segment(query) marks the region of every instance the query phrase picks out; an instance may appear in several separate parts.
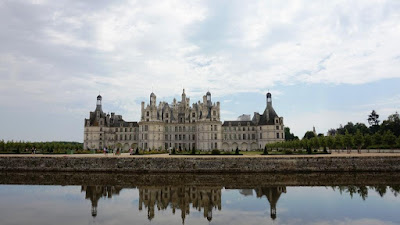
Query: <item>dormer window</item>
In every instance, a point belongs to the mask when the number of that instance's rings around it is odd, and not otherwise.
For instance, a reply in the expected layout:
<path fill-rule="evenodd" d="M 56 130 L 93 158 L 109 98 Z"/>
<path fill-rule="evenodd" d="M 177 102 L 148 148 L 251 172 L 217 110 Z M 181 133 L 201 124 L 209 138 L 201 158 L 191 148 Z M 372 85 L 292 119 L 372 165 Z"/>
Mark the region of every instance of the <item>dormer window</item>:
<path fill-rule="evenodd" d="M 149 111 L 147 111 L 146 114 L 146 116 L 149 116 Z"/>

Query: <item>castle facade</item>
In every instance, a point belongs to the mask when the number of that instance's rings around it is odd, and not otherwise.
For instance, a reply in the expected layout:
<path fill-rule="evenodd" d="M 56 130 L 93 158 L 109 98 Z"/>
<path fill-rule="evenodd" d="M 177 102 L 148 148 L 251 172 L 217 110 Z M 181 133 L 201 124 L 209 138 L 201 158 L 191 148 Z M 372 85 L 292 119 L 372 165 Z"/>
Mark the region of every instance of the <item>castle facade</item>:
<path fill-rule="evenodd" d="M 121 115 L 103 113 L 102 107 L 102 97 L 98 95 L 95 112 L 90 112 L 89 119 L 85 119 L 84 132 L 84 149 L 90 149 L 117 148 L 125 150 L 137 148 L 147 150 L 154 149 L 165 150 L 174 148 L 178 150 L 208 150 L 217 149 L 225 151 L 232 151 L 239 147 L 241 151 L 263 149 L 266 143 L 284 141 L 284 128 L 283 117 L 279 117 L 272 106 L 272 97 L 270 92 L 266 94 L 266 108 L 262 114 L 255 112 L 253 118 L 242 116 L 240 120 L 220 122 L 220 102 L 213 103 L 210 91 L 205 94 L 202 100 L 190 105 L 190 98 L 186 97 L 185 90 L 183 90 L 181 101 L 174 99 L 172 103 L 162 102 L 157 103 L 155 93 L 150 94 L 150 104 L 141 103 L 141 117 L 139 122 L 128 122 L 123 120 Z"/>

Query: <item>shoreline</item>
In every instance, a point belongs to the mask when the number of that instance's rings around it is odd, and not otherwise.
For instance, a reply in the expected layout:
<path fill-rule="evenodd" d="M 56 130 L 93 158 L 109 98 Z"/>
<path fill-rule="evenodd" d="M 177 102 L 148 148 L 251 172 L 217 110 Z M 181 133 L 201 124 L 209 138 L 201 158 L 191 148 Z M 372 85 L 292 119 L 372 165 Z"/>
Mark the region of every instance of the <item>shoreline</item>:
<path fill-rule="evenodd" d="M 157 155 L 134 155 L 124 154 L 120 156 L 116 156 L 110 155 L 106 156 L 102 154 L 97 155 L 21 155 L 0 155 L 0 171 L 45 171 L 68 172 L 118 172 L 141 173 L 248 173 L 289 172 L 395 172 L 400 171 L 400 153 L 364 153 L 360 154 L 354 153 L 349 154 L 345 153 L 333 153 L 329 155 L 241 155 L 237 156 L 231 155 L 210 156 L 174 155 L 161 154 Z"/>

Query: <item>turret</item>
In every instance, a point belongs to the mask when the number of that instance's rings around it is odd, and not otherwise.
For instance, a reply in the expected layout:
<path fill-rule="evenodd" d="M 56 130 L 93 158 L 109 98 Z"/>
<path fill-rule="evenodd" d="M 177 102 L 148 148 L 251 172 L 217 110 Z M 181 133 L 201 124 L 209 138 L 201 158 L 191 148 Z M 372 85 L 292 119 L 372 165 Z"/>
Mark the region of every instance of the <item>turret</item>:
<path fill-rule="evenodd" d="M 272 97 L 270 92 L 269 91 L 266 95 L 266 98 L 267 106 L 272 106 Z"/>
<path fill-rule="evenodd" d="M 181 102 L 182 100 L 182 103 L 185 103 L 186 99 L 185 89 L 183 89 L 182 98 Z"/>
<path fill-rule="evenodd" d="M 150 106 L 156 106 L 156 95 L 152 92 L 150 96 Z"/>
<path fill-rule="evenodd" d="M 102 109 L 102 96 L 100 95 L 97 96 L 96 110 L 100 111 L 101 113 Z"/>
<path fill-rule="evenodd" d="M 208 91 L 206 94 L 207 102 L 207 106 L 211 106 L 212 105 L 211 98 L 211 93 Z"/>

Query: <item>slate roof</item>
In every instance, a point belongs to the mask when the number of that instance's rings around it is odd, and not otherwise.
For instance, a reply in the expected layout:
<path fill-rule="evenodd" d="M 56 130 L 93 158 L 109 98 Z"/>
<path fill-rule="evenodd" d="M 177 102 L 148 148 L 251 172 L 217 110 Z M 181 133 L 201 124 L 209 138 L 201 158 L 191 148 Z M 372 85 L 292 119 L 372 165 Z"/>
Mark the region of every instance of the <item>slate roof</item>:
<path fill-rule="evenodd" d="M 253 126 L 257 125 L 252 121 L 223 121 L 225 122 L 221 125 L 224 126 L 229 126 L 230 123 L 232 127 L 233 126 L 239 126 L 239 124 L 242 126 L 247 126 L 248 123 L 251 123 L 248 125 Z"/>

